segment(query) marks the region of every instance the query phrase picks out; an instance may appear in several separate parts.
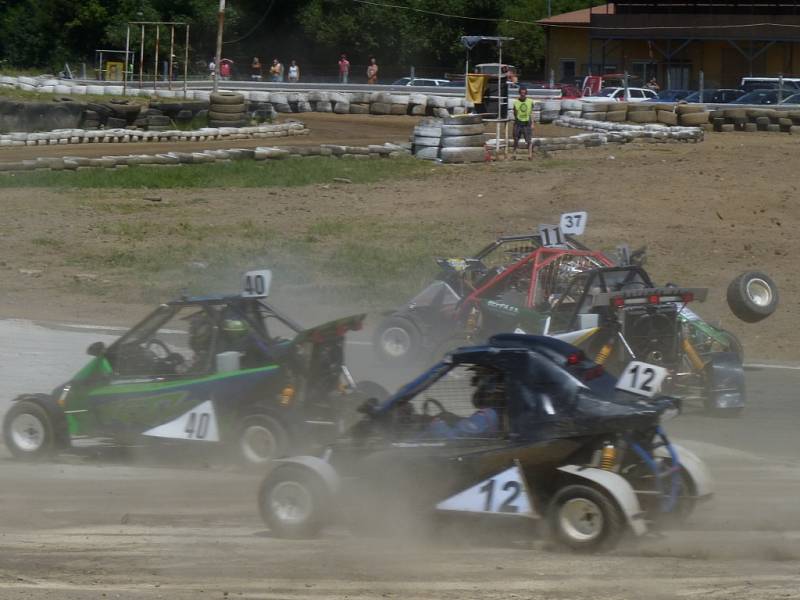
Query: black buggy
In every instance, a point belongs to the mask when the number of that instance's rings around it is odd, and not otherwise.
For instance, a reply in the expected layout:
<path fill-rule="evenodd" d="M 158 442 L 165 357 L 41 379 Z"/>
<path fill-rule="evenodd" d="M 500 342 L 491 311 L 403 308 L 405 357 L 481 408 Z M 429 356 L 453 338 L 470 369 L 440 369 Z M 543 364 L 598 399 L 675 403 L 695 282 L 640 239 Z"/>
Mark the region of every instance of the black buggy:
<path fill-rule="evenodd" d="M 711 496 L 710 482 L 702 463 L 692 453 L 671 443 L 660 425 L 663 416 L 675 408 L 672 399 L 661 397 L 646 399 L 627 392 L 610 393 L 595 385 L 609 377 L 576 348 L 549 337 L 508 334 L 493 337 L 487 345 L 458 349 L 384 402 L 366 402 L 361 410 L 365 417 L 320 456 L 300 456 L 276 461 L 261 486 L 258 502 L 262 517 L 274 533 L 283 537 L 311 537 L 341 516 L 353 523 L 376 511 L 391 520 L 404 513 L 427 518 L 462 517 L 543 521 L 554 540 L 575 550 L 592 551 L 612 547 L 626 530 L 641 535 L 672 517 L 686 518 L 698 500 Z"/>

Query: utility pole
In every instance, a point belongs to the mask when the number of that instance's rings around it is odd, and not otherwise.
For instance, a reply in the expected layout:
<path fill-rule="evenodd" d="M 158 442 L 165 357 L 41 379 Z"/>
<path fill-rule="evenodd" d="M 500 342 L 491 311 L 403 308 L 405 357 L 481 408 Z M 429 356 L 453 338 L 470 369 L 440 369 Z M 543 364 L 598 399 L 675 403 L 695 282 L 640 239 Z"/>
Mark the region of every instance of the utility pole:
<path fill-rule="evenodd" d="M 547 17 L 551 17 L 552 15 L 552 11 L 551 0 L 547 0 Z"/>
<path fill-rule="evenodd" d="M 213 85 L 213 90 L 215 93 L 218 89 L 218 85 L 220 69 L 222 47 L 224 20 L 224 13 L 226 0 L 219 0 L 218 25 L 217 39 L 216 44 L 215 65 Z"/>

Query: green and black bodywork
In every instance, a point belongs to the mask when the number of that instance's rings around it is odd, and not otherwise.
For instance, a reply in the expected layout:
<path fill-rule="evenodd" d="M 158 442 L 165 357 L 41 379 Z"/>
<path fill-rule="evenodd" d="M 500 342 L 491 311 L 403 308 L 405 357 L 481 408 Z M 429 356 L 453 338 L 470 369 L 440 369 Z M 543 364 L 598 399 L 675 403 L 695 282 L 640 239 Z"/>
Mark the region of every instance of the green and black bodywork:
<path fill-rule="evenodd" d="M 298 449 L 324 443 L 336 436 L 344 426 L 352 401 L 363 399 L 344 365 L 344 338 L 347 331 L 360 329 L 365 315 L 352 316 L 306 330 L 270 306 L 263 297 L 222 296 L 186 298 L 163 304 L 107 348 L 101 341 L 89 346 L 90 362 L 65 384 L 50 394 L 28 394 L 16 398 L 3 422 L 3 437 L 8 448 L 16 458 L 39 458 L 70 447 L 74 438 L 94 438 L 120 446 L 155 442 L 184 445 L 210 443 L 235 454 L 246 463 L 259 464 Z M 276 336 L 278 329 L 288 337 Z"/>

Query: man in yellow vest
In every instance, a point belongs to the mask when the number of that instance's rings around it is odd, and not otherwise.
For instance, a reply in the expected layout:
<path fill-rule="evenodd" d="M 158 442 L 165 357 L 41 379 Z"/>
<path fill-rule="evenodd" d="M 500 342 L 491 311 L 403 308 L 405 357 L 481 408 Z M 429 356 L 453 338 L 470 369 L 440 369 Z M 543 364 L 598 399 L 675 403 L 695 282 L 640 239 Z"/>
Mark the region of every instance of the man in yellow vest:
<path fill-rule="evenodd" d="M 520 137 L 524 137 L 528 148 L 528 159 L 532 160 L 532 136 L 533 114 L 533 101 L 527 97 L 527 88 L 522 85 L 519 89 L 519 98 L 514 100 L 512 104 L 512 108 L 515 121 L 513 134 L 514 140 L 513 149 L 515 158 Z"/>

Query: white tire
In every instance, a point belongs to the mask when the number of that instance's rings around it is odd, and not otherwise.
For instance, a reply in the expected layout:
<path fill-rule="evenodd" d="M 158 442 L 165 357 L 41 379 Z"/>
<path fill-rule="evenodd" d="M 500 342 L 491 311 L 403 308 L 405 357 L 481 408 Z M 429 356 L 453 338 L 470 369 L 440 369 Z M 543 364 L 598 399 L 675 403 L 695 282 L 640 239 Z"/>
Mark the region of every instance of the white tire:
<path fill-rule="evenodd" d="M 441 149 L 440 154 L 442 161 L 446 163 L 484 162 L 485 158 L 485 151 L 482 146 L 480 147 L 473 147 L 457 148 L 453 147 Z"/>
<path fill-rule="evenodd" d="M 41 93 L 54 93 L 55 91 L 56 86 L 45 85 L 38 87 L 38 92 Z M 69 93 L 68 91 L 66 92 L 61 92 L 64 93 Z"/>
<path fill-rule="evenodd" d="M 36 87 L 39 83 L 37 79 L 25 76 L 20 76 L 17 80 L 19 84 L 31 85 L 32 86 Z"/>
<path fill-rule="evenodd" d="M 457 136 L 445 137 L 442 138 L 442 146 L 445 148 L 484 147 L 484 137 L 481 133 L 480 135 Z"/>
<path fill-rule="evenodd" d="M 542 112 L 546 112 L 559 111 L 561 110 L 561 106 L 562 100 L 545 100 L 542 104 Z"/>
<path fill-rule="evenodd" d="M 438 147 L 440 144 L 441 138 L 437 137 L 426 137 L 418 136 L 414 138 L 414 146 L 421 146 Z"/>
<path fill-rule="evenodd" d="M 409 103 L 413 105 L 418 105 L 427 106 L 428 97 L 424 94 L 417 93 L 409 95 Z"/>
<path fill-rule="evenodd" d="M 447 124 L 442 126 L 441 132 L 442 136 L 449 137 L 454 136 L 477 135 L 482 135 L 484 132 L 484 128 L 483 124 L 475 124 L 453 125 Z"/>
<path fill-rule="evenodd" d="M 96 85 L 88 85 L 87 88 L 87 94 L 92 95 L 104 95 L 104 86 Z"/>
<path fill-rule="evenodd" d="M 446 98 L 439 96 L 428 96 L 427 105 L 431 107 L 438 108 L 446 108 Z"/>
<path fill-rule="evenodd" d="M 419 125 L 414 128 L 414 135 L 422 137 L 433 137 L 440 138 L 442 135 L 442 128 L 430 126 Z"/>
<path fill-rule="evenodd" d="M 250 100 L 256 102 L 270 102 L 270 96 L 269 92 L 258 91 L 250 92 Z M 310 100 L 310 93 L 309 98 Z"/>
<path fill-rule="evenodd" d="M 439 147 L 421 147 L 416 150 L 414 156 L 421 159 L 432 160 L 436 160 L 439 156 Z"/>
<path fill-rule="evenodd" d="M 561 107 L 563 111 L 580 111 L 582 108 L 583 102 L 579 100 L 571 99 L 565 99 L 561 101 Z"/>

